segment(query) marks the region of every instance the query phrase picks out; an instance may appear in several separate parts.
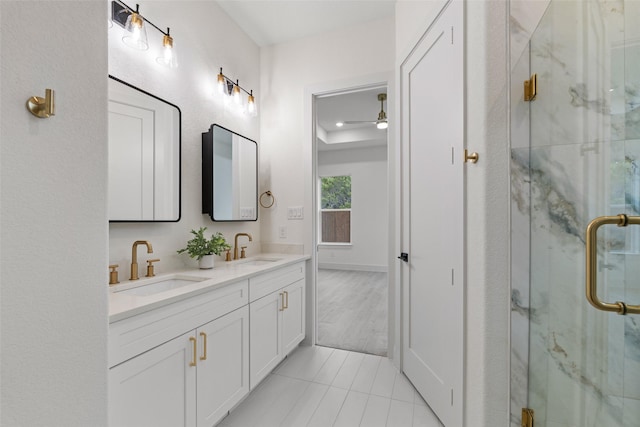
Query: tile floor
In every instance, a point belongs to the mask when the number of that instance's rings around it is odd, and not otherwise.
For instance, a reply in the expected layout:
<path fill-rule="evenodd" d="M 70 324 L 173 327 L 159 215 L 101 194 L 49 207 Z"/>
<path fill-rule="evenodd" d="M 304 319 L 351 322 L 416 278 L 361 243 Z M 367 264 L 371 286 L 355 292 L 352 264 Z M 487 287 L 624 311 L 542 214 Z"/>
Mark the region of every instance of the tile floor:
<path fill-rule="evenodd" d="M 301 346 L 293 352 L 235 409 L 221 422 L 220 427 L 264 427 L 279 426 L 302 427 L 306 426 L 321 427 L 337 426 L 344 427 L 374 427 L 378 426 L 399 427 L 410 426 L 443 427 L 439 421 L 403 374 L 399 373 L 387 358 L 379 356 L 317 346 Z"/>

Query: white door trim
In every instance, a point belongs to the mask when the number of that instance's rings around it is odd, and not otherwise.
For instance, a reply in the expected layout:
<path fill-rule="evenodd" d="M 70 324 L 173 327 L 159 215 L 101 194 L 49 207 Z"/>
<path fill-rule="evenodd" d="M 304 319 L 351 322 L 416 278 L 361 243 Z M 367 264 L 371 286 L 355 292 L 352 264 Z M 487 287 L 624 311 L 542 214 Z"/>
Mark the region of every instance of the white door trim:
<path fill-rule="evenodd" d="M 317 328 L 316 321 L 317 305 L 316 290 L 317 254 L 318 240 L 316 231 L 318 226 L 316 214 L 317 208 L 317 140 L 315 128 L 315 101 L 317 97 L 325 96 L 378 86 L 387 86 L 387 112 L 395 111 L 394 72 L 389 71 L 317 84 L 305 88 L 304 99 L 304 130 L 305 140 L 311 142 L 303 145 L 303 158 L 312 160 L 305 163 L 304 181 L 308 183 L 305 187 L 305 206 L 312 206 L 310 229 L 305 230 L 306 235 L 304 241 L 312 241 L 311 256 L 307 281 L 306 316 L 306 334 L 305 343 L 316 344 L 317 338 Z M 392 304 L 391 293 L 396 294 L 395 287 L 400 285 L 390 279 L 396 276 L 392 273 L 394 256 L 390 249 L 395 247 L 396 240 L 394 218 L 395 208 L 389 207 L 389 235 L 387 249 L 387 256 L 389 267 L 389 291 L 390 300 L 388 317 L 389 321 L 389 341 L 388 354 L 391 359 L 393 354 L 393 343 L 399 342 L 399 337 L 396 333 L 396 317 L 399 322 L 399 314 Z M 387 146 L 388 154 L 388 177 L 395 176 L 395 157 L 396 145 L 393 131 L 394 127 L 393 117 L 390 117 Z M 389 178 L 388 192 L 390 200 L 395 200 L 395 186 Z M 398 364 L 399 360 L 393 361 Z"/>

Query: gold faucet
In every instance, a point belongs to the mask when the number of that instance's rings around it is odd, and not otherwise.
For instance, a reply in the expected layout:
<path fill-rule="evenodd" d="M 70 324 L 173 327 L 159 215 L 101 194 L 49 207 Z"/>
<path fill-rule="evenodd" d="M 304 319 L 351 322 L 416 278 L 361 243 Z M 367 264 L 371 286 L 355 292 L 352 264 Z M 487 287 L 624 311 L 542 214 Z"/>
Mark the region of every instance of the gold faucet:
<path fill-rule="evenodd" d="M 143 244 L 147 246 L 147 253 L 153 253 L 153 249 L 151 244 L 147 241 L 134 241 L 132 248 L 132 256 L 131 273 L 130 280 L 138 280 L 139 278 L 138 274 L 137 253 L 137 245 Z"/>
<path fill-rule="evenodd" d="M 252 237 L 250 234 L 246 233 L 237 233 L 235 236 L 234 254 L 234 258 L 232 259 L 237 260 L 238 258 L 238 238 L 241 236 L 247 236 L 250 242 L 251 240 L 252 242 Z M 244 249 L 243 252 L 244 254 Z"/>

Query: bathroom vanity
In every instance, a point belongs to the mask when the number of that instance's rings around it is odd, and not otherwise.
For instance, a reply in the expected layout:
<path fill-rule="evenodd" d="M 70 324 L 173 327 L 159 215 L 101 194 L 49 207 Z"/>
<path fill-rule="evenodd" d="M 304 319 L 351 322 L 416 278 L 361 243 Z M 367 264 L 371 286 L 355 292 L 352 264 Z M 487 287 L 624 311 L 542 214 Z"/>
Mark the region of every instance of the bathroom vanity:
<path fill-rule="evenodd" d="M 109 361 L 109 424 L 113 426 L 214 426 L 271 372 L 305 337 L 305 262 L 309 256 L 270 254 L 224 264 L 212 270 L 190 270 L 117 285 L 110 288 Z"/>

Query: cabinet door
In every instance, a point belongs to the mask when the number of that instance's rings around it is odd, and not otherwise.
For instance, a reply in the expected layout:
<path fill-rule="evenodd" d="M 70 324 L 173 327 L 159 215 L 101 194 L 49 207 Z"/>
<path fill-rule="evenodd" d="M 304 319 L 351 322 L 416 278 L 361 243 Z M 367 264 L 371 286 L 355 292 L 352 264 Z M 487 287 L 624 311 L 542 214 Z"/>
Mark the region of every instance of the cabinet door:
<path fill-rule="evenodd" d="M 197 329 L 198 340 L 197 381 L 197 427 L 210 427 L 214 425 L 249 392 L 249 308 L 245 306 Z"/>
<path fill-rule="evenodd" d="M 251 344 L 250 361 L 250 384 L 252 390 L 283 358 L 280 331 L 281 314 L 283 291 L 275 292 L 255 301 L 250 304 L 250 340 Z"/>
<path fill-rule="evenodd" d="M 305 280 L 300 280 L 282 289 L 285 294 L 285 308 L 282 312 L 282 334 L 283 356 L 285 356 L 293 350 L 305 337 L 305 294 L 304 290 Z"/>
<path fill-rule="evenodd" d="M 190 365 L 194 358 L 193 343 L 189 338 L 196 338 L 193 332 L 178 337 L 132 359 L 110 369 L 109 376 L 109 424 L 114 427 L 163 427 L 195 427 L 196 395 L 196 368 Z"/>

